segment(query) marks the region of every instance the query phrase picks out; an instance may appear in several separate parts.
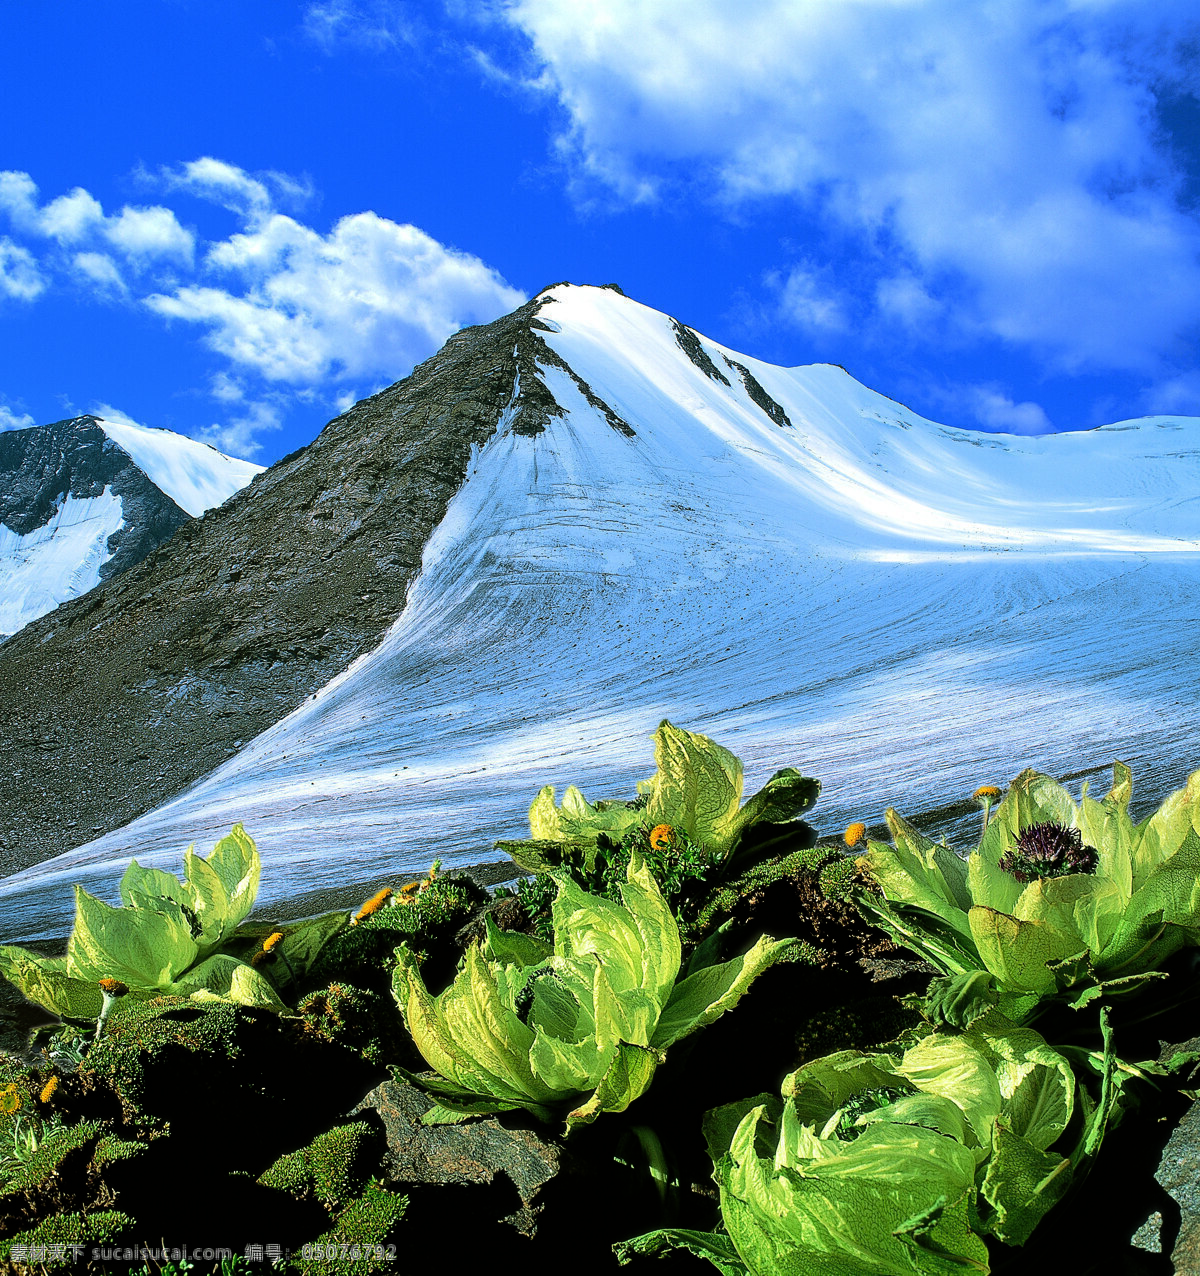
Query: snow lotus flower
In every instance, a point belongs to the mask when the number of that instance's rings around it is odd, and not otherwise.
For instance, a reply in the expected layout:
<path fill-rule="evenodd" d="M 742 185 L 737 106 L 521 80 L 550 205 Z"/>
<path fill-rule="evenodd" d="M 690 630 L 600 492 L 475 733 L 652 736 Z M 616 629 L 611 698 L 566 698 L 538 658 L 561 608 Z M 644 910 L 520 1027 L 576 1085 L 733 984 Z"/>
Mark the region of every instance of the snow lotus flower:
<path fill-rule="evenodd" d="M 1200 770 L 1143 822 L 1135 826 L 1128 812 L 1133 780 L 1126 764 L 1115 762 L 1111 791 L 1098 802 L 1084 789 L 1080 804 L 1050 777 L 1027 769 L 1013 782 L 976 848 L 965 861 L 954 850 L 926 839 L 892 809 L 886 813 L 894 844 L 870 843 L 860 862 L 880 893 L 862 892 L 861 905 L 899 942 L 920 953 L 946 976 L 933 991 L 948 1022 L 962 1024 L 991 1004 L 1015 1018 L 1031 1016 L 1041 998 L 1064 994 L 1076 1008 L 1101 995 L 1127 991 L 1157 975 L 1157 967 L 1179 948 L 1200 944 Z"/>
<path fill-rule="evenodd" d="M 240 823 L 205 858 L 195 855 L 194 846 L 185 851 L 183 881 L 167 872 L 132 861 L 119 883 L 122 907 L 113 907 L 76 885 L 76 919 L 65 957 L 48 957 L 14 946 L 0 946 L 0 972 L 29 998 L 62 1016 L 104 1020 L 113 996 L 133 992 L 142 998 L 160 994 L 187 996 L 199 1001 L 220 1000 L 284 1011 L 288 1009 L 269 980 L 244 956 L 248 938 L 241 928 L 255 901 L 262 867 L 257 848 Z M 344 913 L 333 913 L 292 924 L 259 950 L 281 956 L 288 969 L 307 967 L 327 940 L 348 923 Z"/>
<path fill-rule="evenodd" d="M 846 1050 L 812 1061 L 784 1079 L 780 1098 L 765 1093 L 706 1113 L 703 1128 L 719 1186 L 724 1234 L 664 1228 L 616 1246 L 619 1260 L 681 1247 L 708 1259 L 727 1276 L 893 1276 L 989 1271 L 985 1234 L 1015 1245 L 1023 1244 L 1089 1158 L 1112 1114 L 1084 1100 L 1068 1061 L 1036 1033 L 993 1014 L 966 1033 L 932 1033 L 896 1053 Z M 1077 1106 L 1087 1115 L 1071 1126 Z"/>
<path fill-rule="evenodd" d="M 565 873 L 557 874 L 558 893 L 553 905 L 554 946 L 520 933 L 500 932 L 488 917 L 486 942 L 471 946 L 452 985 L 436 998 L 429 995 L 409 949 L 399 946 L 392 990 L 414 1042 L 437 1076 L 400 1074 L 435 1098 L 436 1106 L 422 1119 L 429 1124 L 460 1119 L 461 1114 L 481 1114 L 521 1108 L 548 1122 L 565 1113 L 567 1131 L 607 1111 L 622 1111 L 647 1089 L 667 1048 L 735 1005 L 755 977 L 787 951 L 787 943 L 761 938 L 744 956 L 712 966 L 695 959 L 682 979 L 679 929 L 651 873 L 635 852 L 621 891 L 624 907 L 581 890 Z"/>
<path fill-rule="evenodd" d="M 649 827 L 650 846 L 657 851 L 676 843 L 682 834 L 711 854 L 727 874 L 739 865 L 744 836 L 757 826 L 779 826 L 780 833 L 798 829 L 797 818 L 813 806 L 820 792 L 820 782 L 790 767 L 777 770 L 760 790 L 743 802 L 743 764 L 735 755 L 706 736 L 678 728 L 664 718 L 654 734 L 656 773 L 637 785 L 638 798 L 632 802 L 606 798 L 590 804 L 577 787 L 568 785 L 560 805 L 556 805 L 554 786 L 543 786 L 529 808 L 530 838 L 495 843 L 529 873 L 540 873 L 567 863 L 593 872 L 601 839 L 614 846 L 638 827 Z"/>

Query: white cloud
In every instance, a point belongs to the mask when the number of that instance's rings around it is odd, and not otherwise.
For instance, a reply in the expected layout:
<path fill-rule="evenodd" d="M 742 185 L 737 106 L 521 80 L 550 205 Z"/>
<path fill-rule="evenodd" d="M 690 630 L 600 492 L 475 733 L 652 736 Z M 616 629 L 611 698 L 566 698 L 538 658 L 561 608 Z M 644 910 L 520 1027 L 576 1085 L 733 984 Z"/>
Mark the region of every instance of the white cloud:
<path fill-rule="evenodd" d="M 161 315 L 206 325 L 209 345 L 241 367 L 252 369 L 270 380 L 309 386 L 330 378 L 401 375 L 463 325 L 491 320 L 525 300 L 478 258 L 449 249 L 412 225 L 401 225 L 369 212 L 342 218 L 327 236 L 278 213 L 268 217 L 255 228 L 212 247 L 206 261 L 212 269 L 240 277 L 245 291 L 235 292 L 209 286 L 191 285 L 145 298 L 147 305 Z"/>
<path fill-rule="evenodd" d="M 1176 376 L 1167 378 L 1150 387 L 1144 395 L 1143 410 L 1149 414 L 1200 416 L 1200 373 L 1189 371 Z"/>
<path fill-rule="evenodd" d="M 160 206 L 146 208 L 124 207 L 118 215 L 109 219 L 105 229 L 105 237 L 128 258 L 140 262 L 158 259 L 173 259 L 188 265 L 193 261 L 194 236 L 180 224 L 171 210 Z"/>
<path fill-rule="evenodd" d="M 73 257 L 73 264 L 76 271 L 96 286 L 102 292 L 127 293 L 127 287 L 115 262 L 105 254 L 93 252 L 80 252 Z"/>
<path fill-rule="evenodd" d="M 434 352 L 458 327 L 493 320 L 526 299 L 480 259 L 442 244 L 418 228 L 364 212 L 341 218 L 327 234 L 277 210 L 276 201 L 296 207 L 312 196 L 307 183 L 277 172 L 251 173 L 213 157 L 203 157 L 157 176 L 166 188 L 218 203 L 238 216 L 239 230 L 225 239 L 200 245 L 171 208 L 125 206 L 112 216 L 82 187 L 43 205 L 31 176 L 18 172 L 0 173 L 0 205 L 19 238 L 44 240 L 41 261 L 23 243 L 0 237 L 0 294 L 31 301 L 55 277 L 107 299 L 126 298 L 166 318 L 198 325 L 208 346 L 231 363 L 210 380 L 210 394 L 230 417 L 198 434 L 235 455 L 250 456 L 261 450 L 256 436 L 279 428 L 289 407 L 305 399 L 326 407 L 353 394 L 349 384 L 388 384 Z M 286 385 L 286 391 L 264 387 L 260 381 Z"/>
<path fill-rule="evenodd" d="M 922 293 L 965 333 L 1021 343 L 1069 370 L 1091 365 L 1150 372 L 1194 322 L 1200 293 L 1200 227 L 1175 198 L 1183 180 L 1155 125 L 1156 94 L 1173 85 L 1196 88 L 1185 46 L 1198 32 L 1191 11 L 1177 0 L 1147 6 L 1130 0 L 1013 0 L 999 6 L 940 0 L 689 0 L 510 0 L 502 12 L 528 37 L 534 62 L 526 81 L 554 94 L 569 120 L 559 144 L 577 174 L 635 201 L 697 183 L 715 199 L 742 206 L 767 197 L 792 197 L 839 241 L 853 242 L 863 300 L 880 316 L 915 325 L 934 317 Z M 905 261 L 904 284 L 893 263 Z"/>
<path fill-rule="evenodd" d="M 0 403 L 0 432 L 28 428 L 34 424 L 34 418 L 28 414 L 18 414 L 4 403 Z"/>
<path fill-rule="evenodd" d="M 31 228 L 36 225 L 37 213 L 37 188 L 29 174 L 18 171 L 0 171 L 0 208 L 7 212 L 16 227 L 23 229 Z"/>
<path fill-rule="evenodd" d="M 67 195 L 56 198 L 37 212 L 34 223 L 40 234 L 53 238 L 63 244 L 76 243 L 83 239 L 104 222 L 102 206 L 84 189 L 76 188 Z M 36 189 L 30 182 L 32 193 L 36 194 Z"/>
<path fill-rule="evenodd" d="M 7 296 L 22 300 L 33 300 L 46 288 L 47 284 L 33 256 L 28 250 L 5 237 L 0 237 L 0 296 Z"/>
<path fill-rule="evenodd" d="M 1041 406 L 1031 401 L 1015 402 L 996 385 L 979 385 L 961 388 L 959 396 L 972 416 L 985 430 L 1022 435 L 1038 435 L 1052 432 L 1053 427 L 1047 415 Z"/>
<path fill-rule="evenodd" d="M 251 460 L 262 452 L 261 435 L 277 431 L 281 428 L 286 405 L 280 401 L 259 399 L 246 402 L 222 424 L 215 423 L 198 431 L 196 437 L 228 455 Z"/>
<path fill-rule="evenodd" d="M 99 201 L 80 187 L 43 205 L 38 204 L 38 188 L 28 173 L 9 171 L 0 174 L 0 208 L 7 212 L 15 228 L 27 234 L 55 240 L 62 247 L 88 244 L 116 248 L 134 268 L 144 269 L 164 260 L 191 264 L 195 237 L 178 222 L 173 211 L 163 206 L 143 207 L 124 206 L 117 214 L 106 216 Z M 68 260 L 78 267 L 78 255 Z M 95 251 L 85 254 L 94 258 Z"/>

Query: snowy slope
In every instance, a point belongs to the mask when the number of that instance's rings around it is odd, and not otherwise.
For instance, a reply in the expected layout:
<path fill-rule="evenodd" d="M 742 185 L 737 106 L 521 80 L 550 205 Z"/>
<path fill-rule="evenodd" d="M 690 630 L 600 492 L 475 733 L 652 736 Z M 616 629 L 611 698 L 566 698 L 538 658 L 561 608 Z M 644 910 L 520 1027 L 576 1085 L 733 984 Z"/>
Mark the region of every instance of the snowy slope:
<path fill-rule="evenodd" d="M 778 766 L 793 765 L 825 782 L 814 820 L 828 832 L 893 805 L 910 812 L 963 797 L 984 781 L 1003 784 L 1028 764 L 1059 774 L 1126 759 L 1143 802 L 1178 786 L 1200 761 L 1189 723 L 1200 687 L 1192 640 L 1200 613 L 1200 419 L 1158 417 L 1045 439 L 983 434 L 932 424 L 827 364 L 783 370 L 701 340 L 717 380 L 681 349 L 671 319 L 608 290 L 558 286 L 540 310 L 544 340 L 574 376 L 549 357 L 539 372 L 564 412 L 534 438 L 514 434 L 502 418 L 426 547 L 421 575 L 385 642 L 189 791 L 129 826 L 0 884 L 10 933 L 64 929 L 75 879 L 108 896 L 130 856 L 177 872 L 184 846 L 208 847 L 238 819 L 258 841 L 265 861 L 261 897 L 267 903 L 313 887 L 391 881 L 439 855 L 448 866 L 491 859 L 494 838 L 524 834 L 526 808 L 542 783 L 578 783 L 589 797 L 632 795 L 634 782 L 653 771 L 649 736 L 661 718 L 714 736 L 746 760 L 748 793 Z"/>
<path fill-rule="evenodd" d="M 251 481 L 264 467 L 223 454 L 212 447 L 169 430 L 98 418 L 97 422 L 107 435 L 129 454 L 135 463 L 156 486 L 194 518 L 218 506 Z"/>
<path fill-rule="evenodd" d="M 109 559 L 108 538 L 123 528 L 122 503 L 106 485 L 101 496 L 79 498 L 68 492 L 46 524 L 22 535 L 0 523 L 0 619 L 0 635 L 12 634 L 66 599 L 83 594 L 101 582 L 100 567 Z"/>

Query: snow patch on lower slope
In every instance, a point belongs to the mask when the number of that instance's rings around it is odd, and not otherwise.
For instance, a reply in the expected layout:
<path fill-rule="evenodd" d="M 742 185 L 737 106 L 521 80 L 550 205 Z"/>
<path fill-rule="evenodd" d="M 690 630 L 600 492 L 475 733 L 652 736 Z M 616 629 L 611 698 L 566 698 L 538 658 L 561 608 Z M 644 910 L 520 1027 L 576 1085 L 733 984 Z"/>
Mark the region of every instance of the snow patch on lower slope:
<path fill-rule="evenodd" d="M 1200 490 L 1200 473 L 1183 443 L 1200 436 L 1200 423 L 1183 419 L 1042 440 L 974 435 L 924 421 L 830 367 L 781 370 L 738 355 L 794 423 L 793 431 L 772 422 L 733 375 L 724 387 L 681 356 L 667 318 L 625 300 L 596 302 L 589 289 L 567 289 L 553 315 L 561 330 L 544 337 L 637 435 L 616 433 L 560 369 L 542 370 L 564 413 L 533 439 L 500 430 L 470 462 L 467 479 L 431 539 L 406 608 L 381 645 L 188 792 L 122 829 L 0 884 L 9 937 L 65 929 L 76 879 L 109 899 L 130 857 L 176 872 L 189 841 L 204 850 L 240 819 L 263 851 L 265 904 L 317 887 L 394 882 L 440 856 L 448 866 L 490 859 L 493 839 L 524 834 L 527 807 L 542 783 L 578 783 L 589 797 L 628 795 L 653 768 L 649 736 L 662 717 L 713 736 L 745 759 L 750 793 L 778 766 L 793 765 L 825 782 L 814 819 L 825 832 L 878 817 L 889 803 L 911 813 L 1011 779 L 1026 764 L 1059 774 L 1122 759 L 1133 765 L 1139 801 L 1155 800 L 1200 764 L 1190 720 L 1200 689 L 1193 648 L 1200 609 L 1197 545 L 1186 512 Z M 718 365 L 723 348 L 703 343 Z"/>
<path fill-rule="evenodd" d="M 109 558 L 108 539 L 123 527 L 122 501 L 106 486 L 99 497 L 79 498 L 68 493 L 47 523 L 22 536 L 0 523 L 0 577 L 5 583 L 0 595 L 0 635 L 10 635 L 68 599 L 88 591 L 100 582 L 100 569 Z"/>

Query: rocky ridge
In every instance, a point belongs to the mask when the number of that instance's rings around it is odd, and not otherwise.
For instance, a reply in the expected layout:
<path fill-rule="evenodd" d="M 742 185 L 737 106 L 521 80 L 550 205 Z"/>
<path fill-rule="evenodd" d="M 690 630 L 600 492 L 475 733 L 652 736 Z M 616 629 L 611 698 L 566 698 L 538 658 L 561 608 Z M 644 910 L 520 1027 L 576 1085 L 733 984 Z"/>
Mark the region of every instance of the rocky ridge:
<path fill-rule="evenodd" d="M 276 463 L 220 508 L 192 521 L 182 514 L 173 534 L 131 569 L 45 615 L 0 645 L 0 708 L 8 764 L 0 773 L 0 875 L 16 872 L 121 826 L 184 789 L 289 712 L 379 639 L 399 613 L 420 567 L 424 545 L 463 480 L 471 453 L 491 436 L 503 416 L 508 430 L 533 436 L 559 408 L 538 378 L 537 364 L 555 361 L 537 331 L 547 297 L 539 297 L 492 324 L 462 330 L 405 379 L 330 421 L 313 443 Z M 91 446 L 87 425 L 67 422 Z M 633 429 L 612 413 L 614 429 Z"/>

